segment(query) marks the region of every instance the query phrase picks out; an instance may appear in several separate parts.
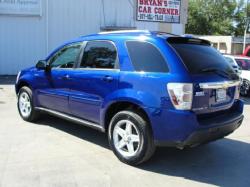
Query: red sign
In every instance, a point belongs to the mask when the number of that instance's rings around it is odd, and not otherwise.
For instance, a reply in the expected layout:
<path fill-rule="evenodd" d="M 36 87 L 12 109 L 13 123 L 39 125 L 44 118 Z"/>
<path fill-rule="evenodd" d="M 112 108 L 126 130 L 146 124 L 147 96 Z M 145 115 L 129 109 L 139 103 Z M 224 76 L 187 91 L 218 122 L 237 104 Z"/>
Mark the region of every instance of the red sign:
<path fill-rule="evenodd" d="M 180 16 L 181 0 L 137 0 L 137 20 L 140 21 L 147 21 L 160 22 L 175 23 L 179 23 L 180 21 Z"/>

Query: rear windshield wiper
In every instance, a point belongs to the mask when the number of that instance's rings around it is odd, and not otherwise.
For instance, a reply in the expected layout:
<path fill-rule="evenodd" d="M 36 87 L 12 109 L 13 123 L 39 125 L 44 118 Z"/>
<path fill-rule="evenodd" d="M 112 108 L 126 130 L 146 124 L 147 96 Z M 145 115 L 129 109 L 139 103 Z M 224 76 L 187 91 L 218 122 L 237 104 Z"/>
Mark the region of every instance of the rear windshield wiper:
<path fill-rule="evenodd" d="M 206 73 L 211 73 L 209 72 L 214 73 L 216 73 L 218 75 L 222 76 L 222 77 L 230 79 L 235 80 L 239 79 L 239 76 L 237 74 L 233 73 L 229 73 L 219 69 L 215 68 L 205 68 L 201 70 L 201 72 Z"/>

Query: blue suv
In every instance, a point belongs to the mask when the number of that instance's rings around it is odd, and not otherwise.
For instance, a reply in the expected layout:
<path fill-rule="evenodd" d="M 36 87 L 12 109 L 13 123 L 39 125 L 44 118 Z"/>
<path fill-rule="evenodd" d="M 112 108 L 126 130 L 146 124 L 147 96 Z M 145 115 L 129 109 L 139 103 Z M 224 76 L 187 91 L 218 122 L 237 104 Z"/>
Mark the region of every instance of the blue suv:
<path fill-rule="evenodd" d="M 116 31 L 84 36 L 68 42 L 64 44 L 51 53 L 47 58 L 38 62 L 35 67 L 23 70 L 18 75 L 16 85 L 16 91 L 18 98 L 18 109 L 22 118 L 27 121 L 35 121 L 43 113 L 54 115 L 64 119 L 91 127 L 103 132 L 107 132 L 110 146 L 114 153 L 121 161 L 131 165 L 137 165 L 149 159 L 154 152 L 156 146 L 172 146 L 181 149 L 195 146 L 222 138 L 231 133 L 239 127 L 243 120 L 243 103 L 239 98 L 239 78 L 224 57 L 213 48 L 208 41 L 200 39 L 159 32 L 141 31 Z"/>

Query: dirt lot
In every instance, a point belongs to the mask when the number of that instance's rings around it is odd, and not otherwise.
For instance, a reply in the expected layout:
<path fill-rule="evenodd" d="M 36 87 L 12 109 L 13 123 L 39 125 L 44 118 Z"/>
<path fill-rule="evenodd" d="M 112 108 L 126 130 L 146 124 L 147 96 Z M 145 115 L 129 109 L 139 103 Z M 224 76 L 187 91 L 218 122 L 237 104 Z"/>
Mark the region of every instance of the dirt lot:
<path fill-rule="evenodd" d="M 152 187 L 157 186 L 218 186 L 249 186 L 250 180 L 250 99 L 244 99 L 246 104 L 245 109 L 245 119 L 243 125 L 236 132 L 224 139 L 207 145 L 182 151 L 174 149 L 164 148 L 159 148 L 153 158 L 147 163 L 139 167 L 131 167 L 124 164 L 117 160 L 108 146 L 106 135 L 85 127 L 81 127 L 77 125 L 52 117 L 47 116 L 36 124 L 25 122 L 19 117 L 16 106 L 16 97 L 14 92 L 13 77 L 9 78 L 3 77 L 0 80 L 0 187 L 31 186 L 31 187 L 48 186 L 66 187 L 83 186 L 140 186 L 144 187 L 148 186 Z"/>

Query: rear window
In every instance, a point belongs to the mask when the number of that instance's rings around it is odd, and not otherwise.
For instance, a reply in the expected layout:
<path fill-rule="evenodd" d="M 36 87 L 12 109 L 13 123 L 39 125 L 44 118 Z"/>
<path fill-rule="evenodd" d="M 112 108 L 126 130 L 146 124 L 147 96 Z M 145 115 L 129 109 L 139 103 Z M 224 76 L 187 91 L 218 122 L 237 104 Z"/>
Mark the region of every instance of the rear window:
<path fill-rule="evenodd" d="M 134 67 L 135 71 L 152 72 L 168 72 L 169 70 L 166 62 L 164 58 L 158 49 L 153 45 L 147 42 L 131 41 L 127 41 L 126 44 L 130 58 Z"/>
<path fill-rule="evenodd" d="M 226 60 L 217 50 L 210 46 L 209 42 L 208 42 L 204 40 L 197 39 L 183 38 L 169 38 L 168 43 L 174 48 L 181 58 L 183 62 L 191 74 L 200 74 L 205 69 L 218 69 L 223 71 L 232 73 L 233 71 L 230 65 Z"/>
<path fill-rule="evenodd" d="M 250 70 L 250 60 L 248 59 L 235 59 L 237 63 L 241 68 L 243 70 Z"/>

